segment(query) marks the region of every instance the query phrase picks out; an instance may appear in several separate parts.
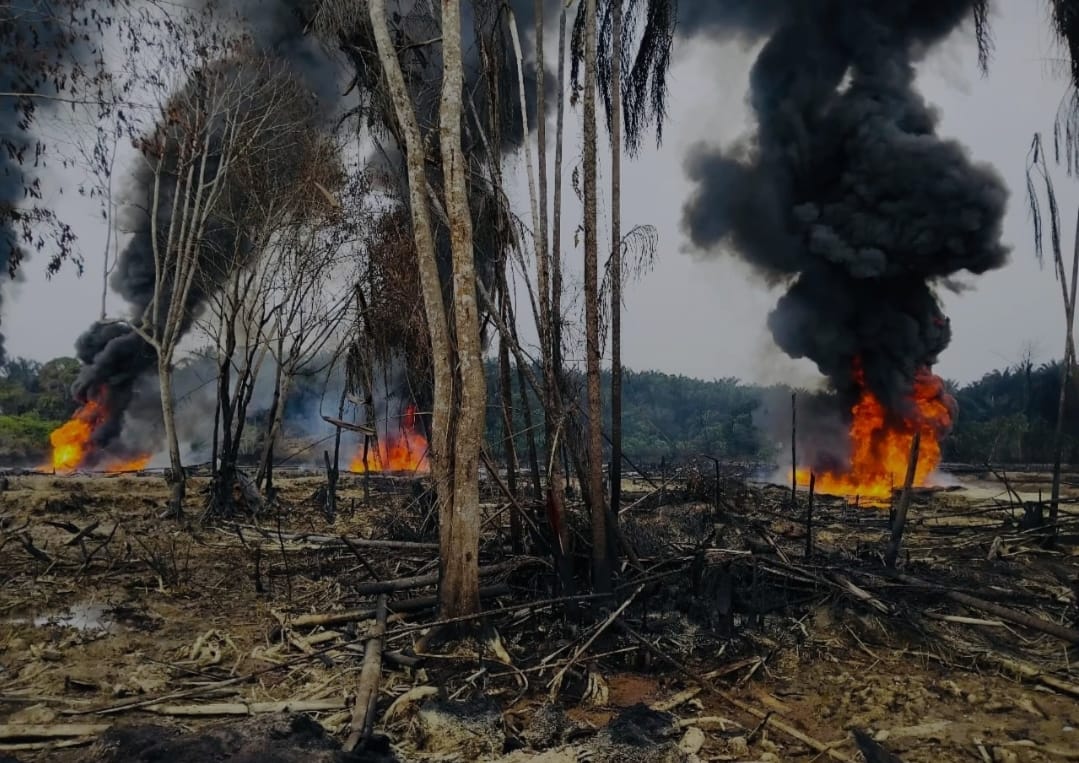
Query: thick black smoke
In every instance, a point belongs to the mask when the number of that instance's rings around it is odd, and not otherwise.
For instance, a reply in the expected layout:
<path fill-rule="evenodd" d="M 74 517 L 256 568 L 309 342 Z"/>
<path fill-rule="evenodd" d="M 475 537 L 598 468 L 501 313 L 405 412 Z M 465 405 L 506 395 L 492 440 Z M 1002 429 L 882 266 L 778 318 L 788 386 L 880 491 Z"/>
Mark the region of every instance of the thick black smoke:
<path fill-rule="evenodd" d="M 154 243 L 149 215 L 144 211 L 152 206 L 155 176 L 145 161 L 140 160 L 132 176 L 131 238 L 119 258 L 109 285 L 128 302 L 130 313 L 127 324 L 96 322 L 77 340 L 76 350 L 83 367 L 72 391 L 80 403 L 93 399 L 104 404 L 109 416 L 93 433 L 95 450 L 119 449 L 116 439 L 122 430 L 124 416 L 135 398 L 140 378 L 156 371 L 156 351 L 136 332 L 134 326 L 153 327 L 156 318 L 148 312 L 155 294 Z M 306 109 L 313 129 L 337 104 L 336 67 L 324 57 L 319 48 L 303 39 L 302 27 L 284 4 L 244 2 L 236 4 L 236 21 L 253 39 L 256 52 L 275 62 L 250 68 L 224 61 L 210 66 L 210 76 L 231 80 L 243 95 L 233 108 L 233 115 L 244 112 L 264 113 L 268 106 L 256 93 L 265 92 L 265 80 L 285 70 L 298 79 L 306 92 L 297 92 L 295 105 L 282 105 L 281 119 L 295 121 L 294 109 Z M 180 332 L 185 335 L 197 317 L 218 274 L 225 272 L 230 261 L 250 253 L 245 231 L 233 221 L 242 218 L 247 191 L 240 189 L 226 193 L 223 207 L 213 211 L 199 252 L 200 276 L 188 295 Z M 292 141 L 294 132 L 277 136 L 269 129 L 249 151 L 255 165 L 248 169 L 270 183 L 288 184 L 306 170 L 297 164 L 303 158 L 284 141 Z M 161 239 L 168 235 L 170 212 L 177 185 L 172 172 L 166 172 L 159 194 L 157 222 Z M 159 125 L 153 137 L 163 137 L 166 165 L 176 166 L 180 132 Z M 195 72 L 174 102 L 182 105 L 192 89 L 199 88 L 207 72 Z M 160 416 L 160 403 L 140 406 L 139 416 Z M 166 283 L 158 302 L 168 305 L 172 284 Z M 217 174 L 213 158 L 208 165 L 208 178 Z M 223 126 L 212 136 L 215 143 L 221 139 Z"/>
<path fill-rule="evenodd" d="M 683 5 L 683 31 L 751 39 L 770 34 L 752 70 L 749 101 L 758 123 L 755 139 L 730 151 L 698 147 L 685 164 L 697 188 L 684 209 L 683 224 L 694 244 L 702 250 L 728 246 L 774 282 L 791 283 L 768 320 L 778 345 L 791 356 L 811 358 L 842 394 L 853 391 L 855 359 L 860 359 L 869 386 L 893 411 L 899 411 L 918 369 L 931 366 L 950 341 L 950 328 L 934 292 L 934 285 L 963 270 L 978 274 L 1005 264 L 1008 250 L 1000 241 L 1007 191 L 1000 176 L 989 166 L 973 163 L 963 145 L 936 136 L 937 115 L 915 88 L 915 65 L 930 47 L 946 38 L 972 14 L 973 0 L 717 0 Z"/>

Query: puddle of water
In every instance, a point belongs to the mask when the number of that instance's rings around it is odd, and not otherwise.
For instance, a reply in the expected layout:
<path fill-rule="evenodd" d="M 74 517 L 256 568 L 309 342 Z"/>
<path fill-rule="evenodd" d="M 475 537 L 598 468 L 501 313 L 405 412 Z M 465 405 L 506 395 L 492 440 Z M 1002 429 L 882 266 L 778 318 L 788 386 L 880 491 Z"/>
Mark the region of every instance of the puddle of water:
<path fill-rule="evenodd" d="M 20 617 L 8 618 L 3 621 L 8 624 L 19 625 L 31 624 L 35 627 L 45 627 L 51 625 L 71 628 L 82 631 L 101 631 L 112 632 L 117 628 L 114 620 L 108 613 L 108 607 L 102 604 L 92 603 L 76 603 L 64 611 L 47 613 L 31 617 Z"/>

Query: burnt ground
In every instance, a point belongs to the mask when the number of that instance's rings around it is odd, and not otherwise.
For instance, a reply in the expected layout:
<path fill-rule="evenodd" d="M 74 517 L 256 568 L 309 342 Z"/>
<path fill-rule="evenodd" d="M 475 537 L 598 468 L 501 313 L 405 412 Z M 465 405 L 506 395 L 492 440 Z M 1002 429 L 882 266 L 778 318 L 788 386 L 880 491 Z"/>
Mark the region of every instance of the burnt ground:
<path fill-rule="evenodd" d="M 0 497 L 0 760 L 66 761 L 625 760 L 809 761 L 818 760 L 1035 761 L 1079 759 L 1079 672 L 1070 643 L 1079 624 L 1078 508 L 1069 498 L 1056 547 L 1047 551 L 1040 530 L 1027 528 L 1021 503 L 1046 491 L 1042 475 L 1012 481 L 1013 495 L 987 475 L 959 490 L 920 493 L 915 499 L 898 578 L 882 570 L 889 511 L 818 497 L 814 507 L 814 555 L 806 559 L 805 495 L 795 510 L 784 490 L 724 478 L 716 502 L 714 484 L 699 479 L 658 493 L 638 484 L 622 516 L 625 535 L 640 559 L 623 563 L 610 618 L 592 600 L 544 604 L 559 595 L 546 559 L 508 555 L 506 504 L 491 492 L 482 563 L 502 565 L 484 581 L 489 619 L 501 640 L 460 641 L 415 655 L 417 640 L 434 618 L 428 585 L 392 593 L 373 743 L 361 755 L 343 753 L 375 598 L 370 582 L 435 573 L 434 528 L 408 486 L 381 479 L 365 505 L 360 478 L 344 478 L 340 514 L 332 524 L 314 507 L 320 477 L 282 478 L 279 507 L 259 517 L 198 523 L 201 481 L 193 481 L 188 525 L 157 519 L 167 496 L 160 476 L 62 477 L 15 476 Z M 365 609 L 346 621 L 317 626 L 298 617 Z M 401 540 L 405 546 L 382 549 L 362 540 Z"/>

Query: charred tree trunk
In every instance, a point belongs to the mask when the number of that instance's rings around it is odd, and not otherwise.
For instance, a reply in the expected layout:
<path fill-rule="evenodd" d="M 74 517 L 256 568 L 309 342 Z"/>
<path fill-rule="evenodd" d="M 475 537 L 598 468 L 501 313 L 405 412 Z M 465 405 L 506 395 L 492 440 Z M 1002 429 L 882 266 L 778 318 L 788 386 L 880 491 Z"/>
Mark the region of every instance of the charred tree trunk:
<path fill-rule="evenodd" d="M 517 476 L 518 468 L 513 417 L 513 384 L 508 343 L 506 337 L 501 337 L 499 343 L 499 371 L 501 406 L 503 427 L 503 440 L 505 451 L 505 460 L 507 472 L 507 486 L 515 499 L 518 495 Z M 515 554 L 523 551 L 523 536 L 522 519 L 516 506 L 510 506 L 510 530 L 511 546 Z M 504 321 L 506 317 L 505 305 L 509 296 L 502 292 L 502 309 Z"/>
<path fill-rule="evenodd" d="M 898 558 L 910 503 L 912 496 L 912 488 L 919 455 L 921 435 L 920 431 L 915 431 L 912 441 L 907 471 L 903 489 L 895 515 L 891 531 L 891 539 L 885 557 L 886 567 L 894 569 Z"/>

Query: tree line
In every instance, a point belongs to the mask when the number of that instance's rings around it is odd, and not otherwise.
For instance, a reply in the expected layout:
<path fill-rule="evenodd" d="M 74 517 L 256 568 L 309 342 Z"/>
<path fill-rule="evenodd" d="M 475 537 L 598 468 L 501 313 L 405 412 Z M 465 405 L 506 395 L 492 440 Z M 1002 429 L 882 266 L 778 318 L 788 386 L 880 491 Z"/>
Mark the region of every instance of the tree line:
<path fill-rule="evenodd" d="M 623 450 L 630 460 L 643 466 L 682 465 L 704 456 L 771 464 L 784 456 L 783 429 L 768 423 L 785 417 L 792 389 L 784 386 L 761 387 L 731 378 L 705 380 L 655 371 L 626 371 L 623 376 Z M 1059 360 L 1040 364 L 1024 360 L 964 385 L 948 382 L 960 408 L 955 428 L 942 444 L 944 461 L 967 464 L 1050 464 L 1053 459 L 1053 435 L 1061 374 Z M 6 465 L 37 465 L 47 462 L 50 432 L 73 413 L 76 407 L 69 390 L 80 369 L 75 358 L 63 357 L 40 363 L 15 356 L 0 366 L 0 462 Z M 296 443 L 312 438 L 311 413 L 324 403 L 325 389 L 338 389 L 345 383 L 342 371 L 300 374 L 292 378 L 281 404 L 271 407 L 260 401 L 246 412 L 249 435 L 238 447 L 238 462 L 248 468 L 262 467 L 271 415 L 278 419 L 273 431 Z M 485 447 L 499 463 L 505 464 L 511 452 L 498 402 L 486 415 Z M 530 432 L 534 433 L 538 451 L 546 448 L 542 427 L 529 424 L 525 406 L 518 404 L 512 409 L 513 454 L 528 454 Z M 1079 404 L 1071 402 L 1067 410 L 1063 462 L 1079 465 Z M 501 382 L 498 361 L 489 359 L 484 366 L 489 399 L 496 402 Z M 541 403 L 532 392 L 527 409 L 539 412 Z M 311 368 L 328 369 L 333 358 L 324 357 Z M 213 364 L 205 360 L 202 376 L 213 378 Z M 605 415 L 610 412 L 610 397 L 603 397 Z M 609 460 L 612 448 L 605 446 L 604 457 Z M 601 379 L 609 383 L 609 371 L 604 370 Z M 525 471 L 530 467 L 526 458 L 520 462 Z"/>

